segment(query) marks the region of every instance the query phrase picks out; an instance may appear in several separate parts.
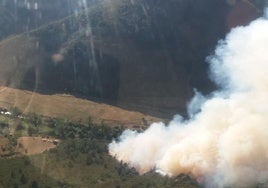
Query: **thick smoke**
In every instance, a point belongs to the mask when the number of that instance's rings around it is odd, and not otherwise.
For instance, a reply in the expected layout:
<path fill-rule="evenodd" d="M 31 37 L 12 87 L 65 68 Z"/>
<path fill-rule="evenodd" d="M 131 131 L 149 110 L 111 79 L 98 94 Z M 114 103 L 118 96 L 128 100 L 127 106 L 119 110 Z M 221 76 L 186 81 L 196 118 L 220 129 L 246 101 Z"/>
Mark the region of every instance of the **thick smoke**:
<path fill-rule="evenodd" d="M 143 133 L 127 130 L 121 135 L 119 142 L 112 142 L 109 146 L 109 153 L 118 160 L 124 162 L 137 169 L 141 174 L 149 171 L 154 170 L 164 175 L 175 176 L 184 173 L 202 181 L 202 183 L 208 187 L 250 187 L 262 184 L 268 183 L 268 21 L 264 19 L 258 19 L 246 27 L 240 27 L 233 29 L 224 41 L 220 41 L 217 47 L 214 55 L 208 58 L 210 64 L 212 79 L 222 88 L 220 91 L 214 92 L 211 98 L 204 101 L 203 97 L 197 96 L 194 103 L 202 105 L 199 108 L 195 107 L 192 109 L 201 109 L 196 113 L 189 112 L 191 119 L 185 120 L 177 115 L 167 126 L 162 123 L 154 123 Z M 203 100 L 201 102 L 195 101 L 199 99 Z"/>

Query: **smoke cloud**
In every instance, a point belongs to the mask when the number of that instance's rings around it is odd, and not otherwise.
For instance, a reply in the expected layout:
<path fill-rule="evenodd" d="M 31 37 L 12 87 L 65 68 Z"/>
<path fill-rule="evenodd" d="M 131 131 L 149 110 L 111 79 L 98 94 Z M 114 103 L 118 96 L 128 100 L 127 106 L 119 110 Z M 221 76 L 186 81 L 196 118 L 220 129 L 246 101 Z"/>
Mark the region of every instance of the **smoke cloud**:
<path fill-rule="evenodd" d="M 258 185 L 265 185 L 268 181 L 268 21 L 264 19 L 258 19 L 248 26 L 235 28 L 228 35 L 225 40 L 219 42 L 214 55 L 208 58 L 210 64 L 211 78 L 219 85 L 221 89 L 213 93 L 210 98 L 205 99 L 197 91 L 197 95 L 193 100 L 188 111 L 191 118 L 186 120 L 177 115 L 168 125 L 161 123 L 154 123 L 145 131 L 141 133 L 129 130 L 124 131 L 120 137 L 118 142 L 114 141 L 109 146 L 109 153 L 118 160 L 126 163 L 131 167 L 136 168 L 141 174 L 153 170 L 168 176 L 175 176 L 181 174 L 187 174 L 199 180 L 207 187 L 252 187 Z"/>

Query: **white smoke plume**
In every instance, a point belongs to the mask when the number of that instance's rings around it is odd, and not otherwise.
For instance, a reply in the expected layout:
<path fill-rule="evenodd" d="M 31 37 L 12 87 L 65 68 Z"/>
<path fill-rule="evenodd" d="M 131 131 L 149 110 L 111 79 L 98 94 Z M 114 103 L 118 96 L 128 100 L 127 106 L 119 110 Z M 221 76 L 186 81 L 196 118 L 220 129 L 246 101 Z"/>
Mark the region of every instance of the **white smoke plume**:
<path fill-rule="evenodd" d="M 258 19 L 248 26 L 235 28 L 228 35 L 224 41 L 220 41 L 217 47 L 214 55 L 209 58 L 210 66 L 212 77 L 218 85 L 222 88 L 220 91 L 214 92 L 211 98 L 201 102 L 200 110 L 188 120 L 184 120 L 182 117 L 178 116 L 166 126 L 164 123 L 154 123 L 143 133 L 127 130 L 121 135 L 118 142 L 112 142 L 109 146 L 109 153 L 118 160 L 126 163 L 130 166 L 136 168 L 141 174 L 153 170 L 159 172 L 164 175 L 173 176 L 181 174 L 187 174 L 197 179 L 201 180 L 206 187 L 251 187 L 259 185 L 265 185 L 268 181 L 268 21 L 264 19 Z"/>

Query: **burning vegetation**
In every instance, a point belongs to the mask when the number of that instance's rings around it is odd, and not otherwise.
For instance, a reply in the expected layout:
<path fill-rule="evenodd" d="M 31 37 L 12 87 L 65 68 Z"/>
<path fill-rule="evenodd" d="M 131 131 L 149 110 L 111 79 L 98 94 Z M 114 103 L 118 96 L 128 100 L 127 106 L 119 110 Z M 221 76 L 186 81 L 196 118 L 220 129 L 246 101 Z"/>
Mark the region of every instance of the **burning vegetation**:
<path fill-rule="evenodd" d="M 207 58 L 210 65 L 211 77 L 218 85 L 220 89 L 208 96 L 200 98 L 200 94 L 195 97 L 191 104 L 191 108 L 189 111 L 190 119 L 184 119 L 180 116 L 176 116 L 168 125 L 161 123 L 154 123 L 143 133 L 127 130 L 123 132 L 118 141 L 113 141 L 109 146 L 109 153 L 118 160 L 127 163 L 130 167 L 134 167 L 141 174 L 154 170 L 160 174 L 173 177 L 182 174 L 187 174 L 194 178 L 207 187 L 252 187 L 260 185 L 267 185 L 268 181 L 268 154 L 267 150 L 268 144 L 268 128 L 267 124 L 268 120 L 268 90 L 267 67 L 268 57 L 266 52 L 268 48 L 268 22 L 264 17 L 253 22 L 249 26 L 234 28 L 225 39 L 219 42 L 214 55 Z"/>

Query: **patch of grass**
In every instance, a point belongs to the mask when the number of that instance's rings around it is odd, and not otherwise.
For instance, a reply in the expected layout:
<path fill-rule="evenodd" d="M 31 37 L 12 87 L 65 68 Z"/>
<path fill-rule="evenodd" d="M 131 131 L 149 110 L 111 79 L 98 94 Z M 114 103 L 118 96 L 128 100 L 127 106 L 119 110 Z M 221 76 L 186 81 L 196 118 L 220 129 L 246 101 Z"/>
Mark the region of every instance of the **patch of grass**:
<path fill-rule="evenodd" d="M 55 181 L 54 179 L 42 174 L 41 169 L 38 168 L 32 165 L 29 158 L 27 157 L 19 157 L 21 158 L 4 159 L 0 159 L 0 167 L 1 165 L 0 174 L 0 186 L 8 188 L 11 187 L 20 187 L 25 188 L 34 187 L 31 185 L 34 185 L 40 187 L 57 187 L 60 183 L 60 181 Z"/>

